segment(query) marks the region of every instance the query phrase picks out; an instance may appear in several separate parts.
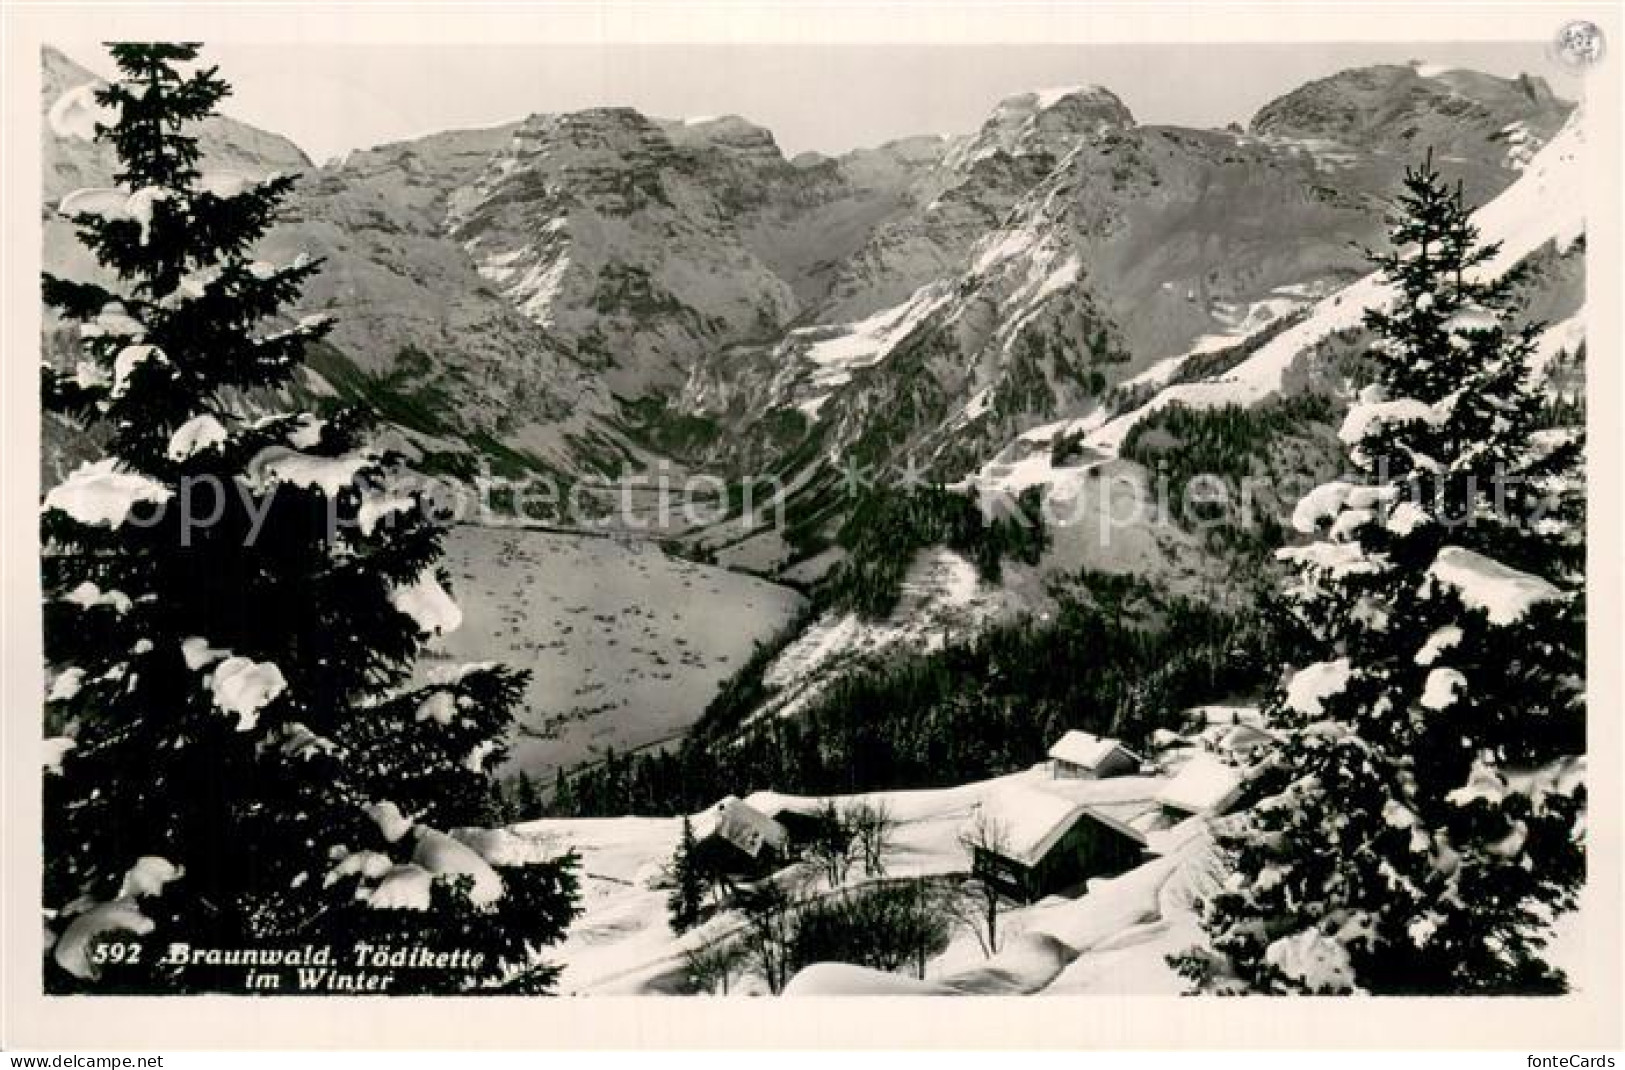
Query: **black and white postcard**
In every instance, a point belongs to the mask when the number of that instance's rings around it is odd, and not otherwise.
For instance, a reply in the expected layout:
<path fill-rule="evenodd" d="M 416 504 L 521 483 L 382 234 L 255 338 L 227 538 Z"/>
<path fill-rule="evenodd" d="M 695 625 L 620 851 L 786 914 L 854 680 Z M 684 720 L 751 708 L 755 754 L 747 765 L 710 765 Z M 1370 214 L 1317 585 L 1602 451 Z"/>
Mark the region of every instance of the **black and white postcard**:
<path fill-rule="evenodd" d="M 752 1042 L 1086 1046 L 1247 1044 L 1246 1021 L 1307 1046 L 1372 1044 L 1377 1020 L 1414 1046 L 1605 1046 L 1620 1043 L 1620 434 L 1617 9 L 1587 5 L 1330 13 L 1285 24 L 1263 7 L 828 7 L 329 8 L 244 5 L 8 10 L 5 581 L 7 1019 L 20 1044 L 69 1044 L 70 1032 L 173 1047 L 276 1039 L 370 1046 L 382 1027 L 471 1045 L 727 1043 L 746 1014 Z"/>

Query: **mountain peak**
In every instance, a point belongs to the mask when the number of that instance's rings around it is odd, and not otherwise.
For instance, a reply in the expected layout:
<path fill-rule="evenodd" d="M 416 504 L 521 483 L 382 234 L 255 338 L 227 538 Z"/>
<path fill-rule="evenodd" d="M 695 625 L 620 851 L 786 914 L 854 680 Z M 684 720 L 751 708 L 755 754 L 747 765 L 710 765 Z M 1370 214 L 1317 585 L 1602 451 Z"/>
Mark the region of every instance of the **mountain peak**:
<path fill-rule="evenodd" d="M 1032 90 L 1007 97 L 1000 101 L 984 128 L 991 124 L 1002 124 L 1053 114 L 1070 124 L 1106 123 L 1115 126 L 1132 126 L 1135 121 L 1131 112 L 1113 92 L 1099 85 L 1080 85 Z"/>
<path fill-rule="evenodd" d="M 1265 105 L 1252 119 L 1248 129 L 1255 134 L 1288 138 L 1329 140 L 1372 151 L 1418 155 L 1430 146 L 1443 154 L 1470 155 L 1486 141 L 1502 137 L 1513 123 L 1540 140 L 1552 136 L 1574 105 L 1557 97 L 1542 78 L 1525 74 L 1512 79 L 1420 61 L 1348 69 L 1309 83 Z"/>
<path fill-rule="evenodd" d="M 1011 156 L 1064 155 L 1079 139 L 1135 125 L 1133 114 L 1114 93 L 1102 87 L 1090 85 L 1031 90 L 1002 99 L 977 134 L 951 155 L 950 166 L 963 167 L 1000 152 Z"/>
<path fill-rule="evenodd" d="M 100 83 L 102 79 L 54 46 L 47 44 L 41 46 L 42 93 L 58 93 L 75 86 L 93 82 Z"/>
<path fill-rule="evenodd" d="M 672 121 L 662 121 L 660 125 L 670 140 L 678 146 L 693 148 L 714 148 L 761 163 L 782 161 L 782 154 L 771 130 L 735 114 L 708 116 L 698 116 Z"/>
<path fill-rule="evenodd" d="M 498 162 L 506 159 L 503 174 L 517 166 L 554 173 L 592 172 L 606 174 L 636 168 L 654 169 L 670 161 L 675 151 L 663 127 L 633 108 L 605 106 L 564 113 L 540 113 L 529 116 L 514 130 L 512 139 Z"/>

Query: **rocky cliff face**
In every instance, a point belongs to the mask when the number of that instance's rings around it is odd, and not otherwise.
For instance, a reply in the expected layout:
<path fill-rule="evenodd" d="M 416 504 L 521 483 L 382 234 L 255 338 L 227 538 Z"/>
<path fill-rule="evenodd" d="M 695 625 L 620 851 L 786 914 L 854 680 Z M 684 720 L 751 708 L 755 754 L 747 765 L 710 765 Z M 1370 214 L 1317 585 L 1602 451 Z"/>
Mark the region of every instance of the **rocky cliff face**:
<path fill-rule="evenodd" d="M 656 123 L 629 109 L 596 109 L 569 115 L 532 117 L 515 130 L 511 142 L 454 204 L 449 232 L 466 247 L 481 275 L 524 315 L 572 348 L 618 394 L 634 397 L 680 385 L 690 365 L 708 351 L 773 334 L 792 318 L 798 305 L 789 287 L 741 242 L 734 216 L 754 192 L 741 175 L 778 156 L 771 140 L 750 137 L 742 124 L 720 124 L 705 153 L 678 146 Z M 706 183 L 701 159 L 716 161 L 717 185 Z"/>
<path fill-rule="evenodd" d="M 1096 86 L 1023 93 L 1000 102 L 976 134 L 947 141 L 933 167 L 911 179 L 907 200 L 836 271 L 819 317 L 824 322 L 854 321 L 905 300 L 920 287 L 957 271 L 976 242 L 998 227 L 1013 206 L 1079 144 L 1134 126 L 1132 115 L 1113 94 Z"/>
<path fill-rule="evenodd" d="M 461 438 L 488 438 L 550 467 L 571 469 L 579 463 L 570 438 L 602 436 L 596 417 L 613 409 L 606 391 L 576 361 L 571 350 L 524 315 L 481 275 L 468 253 L 444 231 L 451 199 L 506 138 L 503 131 L 435 138 L 353 154 L 347 160 L 304 175 L 281 223 L 266 239 L 266 253 L 283 259 L 302 251 L 325 258 L 324 270 L 308 285 L 302 299 L 308 310 L 330 311 L 335 317 L 333 371 L 361 394 L 385 400 L 389 411 L 416 423 L 415 430 Z"/>
<path fill-rule="evenodd" d="M 571 471 L 615 471 L 669 456 L 734 472 L 791 457 L 804 468 L 852 455 L 885 464 L 912 455 L 949 479 L 966 473 L 1032 425 L 1094 412 L 1108 393 L 1188 354 L 1219 349 L 1285 318 L 1364 270 L 1354 244 L 1379 237 L 1382 200 L 1426 149 L 1481 202 L 1507 187 L 1571 109 L 1541 82 L 1414 66 L 1355 69 L 1305 86 L 1262 108 L 1245 132 L 1142 126 L 1108 89 L 1084 87 L 1023 93 L 996 104 L 978 131 L 956 138 L 918 137 L 836 157 L 808 154 L 787 160 L 769 131 L 737 116 L 662 121 L 625 108 L 601 108 L 378 147 L 316 169 L 288 141 L 221 118 L 200 132 L 209 165 L 255 174 L 296 169 L 305 175 L 266 255 L 307 251 L 328 260 L 300 311 L 332 311 L 339 326 L 319 368 L 344 391 L 372 398 L 404 425 L 516 461 Z M 46 209 L 66 189 L 109 182 L 107 151 L 46 126 Z M 48 112 L 90 75 L 49 51 L 41 107 Z M 49 222 L 48 266 L 85 267 L 65 223 Z"/>
<path fill-rule="evenodd" d="M 683 404 L 736 421 L 762 406 L 795 407 L 819 425 L 826 450 L 882 464 L 912 457 L 953 479 L 1030 426 L 1093 410 L 1113 387 L 1166 360 L 1226 346 L 1283 319 L 1366 270 L 1358 245 L 1380 239 L 1384 202 L 1418 154 L 1373 144 L 1366 122 L 1349 117 L 1386 108 L 1359 92 L 1337 93 L 1340 84 L 1428 83 L 1420 98 L 1393 89 L 1380 99 L 1407 98 L 1420 129 L 1446 128 L 1429 107 L 1459 115 L 1466 100 L 1487 130 L 1522 125 L 1533 143 L 1549 135 L 1567 107 L 1513 83 L 1480 75 L 1456 77 L 1445 95 L 1414 70 L 1382 68 L 1340 76 L 1314 94 L 1324 114 L 1338 98 L 1341 119 L 1290 126 L 1283 116 L 1309 114 L 1289 96 L 1260 113 L 1274 116 L 1253 133 L 1138 126 L 1116 98 L 1098 88 L 1025 94 L 1000 103 L 977 135 L 949 146 L 936 170 L 915 181 L 933 195 L 886 220 L 842 268 L 822 313 L 848 323 L 795 329 L 776 345 L 732 349 L 691 377 Z M 1501 138 L 1461 138 L 1437 160 L 1480 203 L 1504 189 L 1519 173 Z M 1331 126 L 1350 130 L 1346 142 L 1323 136 Z"/>
<path fill-rule="evenodd" d="M 606 390 L 577 364 L 571 351 L 527 319 L 481 277 L 465 250 L 444 232 L 452 196 L 476 177 L 508 140 L 512 127 L 453 132 L 351 154 L 346 160 L 317 168 L 289 141 L 225 117 L 215 117 L 198 127 L 203 169 L 260 177 L 277 171 L 301 176 L 282 219 L 257 254 L 279 262 L 303 253 L 324 258 L 324 268 L 306 289 L 296 313 L 333 312 L 337 328 L 313 359 L 308 383 L 317 394 L 335 392 L 366 401 L 407 429 L 432 436 L 439 448 L 473 457 L 470 441 L 494 446 L 501 459 L 570 470 L 583 466 L 583 457 L 615 458 L 626 449 L 599 418 L 614 408 Z M 45 268 L 79 276 L 97 268 L 53 206 L 73 188 L 110 185 L 117 165 L 109 148 L 84 136 L 90 132 L 59 107 L 66 97 L 100 81 L 61 53 L 48 47 L 43 54 Z"/>

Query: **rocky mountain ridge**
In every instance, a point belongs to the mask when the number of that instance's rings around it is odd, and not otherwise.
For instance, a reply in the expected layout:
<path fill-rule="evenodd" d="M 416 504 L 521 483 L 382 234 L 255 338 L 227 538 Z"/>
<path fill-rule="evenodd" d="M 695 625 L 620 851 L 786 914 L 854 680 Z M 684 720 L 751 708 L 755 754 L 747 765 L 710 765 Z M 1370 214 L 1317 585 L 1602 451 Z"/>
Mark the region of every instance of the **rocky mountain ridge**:
<path fill-rule="evenodd" d="M 1000 101 L 975 133 L 911 139 L 839 156 L 784 156 L 769 130 L 736 116 L 671 121 L 609 106 L 377 147 L 316 168 L 286 141 L 221 118 L 203 133 L 207 160 L 249 174 L 298 169 L 305 175 L 266 255 L 305 251 L 327 258 L 300 311 L 331 311 L 340 325 L 317 369 L 325 387 L 375 401 L 393 421 L 479 456 L 569 473 L 612 473 L 665 459 L 726 473 L 783 462 L 826 467 L 849 457 L 880 465 L 915 456 L 949 479 L 973 470 L 1030 427 L 1098 410 L 1119 386 L 1161 364 L 1232 343 L 1288 315 L 1363 271 L 1356 246 L 1379 236 L 1383 201 L 1426 142 L 1477 202 L 1504 190 L 1569 112 L 1543 82 L 1413 66 L 1360 68 L 1311 83 L 1263 107 L 1243 132 L 1141 125 L 1116 96 L 1100 86 L 1034 91 Z M 108 182 L 106 151 L 46 126 L 46 207 L 70 187 Z M 49 49 L 43 111 L 94 77 Z M 53 218 L 47 232 L 48 264 L 75 266 L 70 228 Z"/>

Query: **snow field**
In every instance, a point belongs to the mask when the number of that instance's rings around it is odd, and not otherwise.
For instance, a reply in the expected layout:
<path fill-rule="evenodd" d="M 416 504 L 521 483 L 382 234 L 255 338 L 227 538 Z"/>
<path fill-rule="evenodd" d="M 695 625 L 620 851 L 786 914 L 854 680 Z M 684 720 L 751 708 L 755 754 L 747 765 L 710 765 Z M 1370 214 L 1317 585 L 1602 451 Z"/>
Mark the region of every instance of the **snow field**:
<path fill-rule="evenodd" d="M 1163 961 L 1165 954 L 1190 946 L 1196 932 L 1192 909 L 1198 890 L 1209 886 L 1210 843 L 1202 819 L 1192 819 L 1156 835 L 1153 842 L 1166 853 L 1114 878 L 1093 880 L 1080 899 L 1053 897 L 1028 906 L 1007 905 L 1000 918 L 1001 949 L 985 958 L 970 931 L 957 931 L 947 949 L 928 964 L 926 982 L 837 963 L 812 966 L 788 985 L 785 995 L 885 993 L 1020 994 L 1039 992 L 1156 994 L 1180 991 L 1181 981 Z M 577 994 L 674 994 L 687 990 L 683 952 L 733 933 L 741 922 L 727 911 L 680 937 L 667 928 L 666 888 L 656 886 L 679 838 L 680 818 L 629 818 L 547 819 L 516 825 L 513 831 L 540 839 L 556 851 L 572 847 L 582 857 L 583 914 L 548 958 L 566 965 L 560 991 Z M 899 824 L 887 860 L 887 879 L 965 874 L 970 866 L 959 835 L 979 805 L 1022 792 L 1053 796 L 1061 809 L 1084 803 L 1114 810 L 1150 804 L 1170 780 L 1162 776 L 1055 781 L 1042 763 L 1023 772 L 949 788 L 882 792 L 836 798 L 884 805 Z M 759 791 L 744 800 L 764 813 L 786 803 L 813 803 L 816 799 Z M 825 887 L 799 864 L 779 877 L 806 878 L 809 895 Z M 759 993 L 760 983 L 741 979 L 730 994 Z"/>
<path fill-rule="evenodd" d="M 696 719 L 724 679 L 744 663 L 755 643 L 778 631 L 803 604 L 796 592 L 761 580 L 667 556 L 652 544 L 512 529 L 460 527 L 449 532 L 444 562 L 462 622 L 437 640 L 422 665 L 425 673 L 468 660 L 490 660 L 533 671 L 511 745 L 509 767 L 550 778 L 555 767 L 592 760 L 610 746 L 620 752 L 674 737 Z"/>

